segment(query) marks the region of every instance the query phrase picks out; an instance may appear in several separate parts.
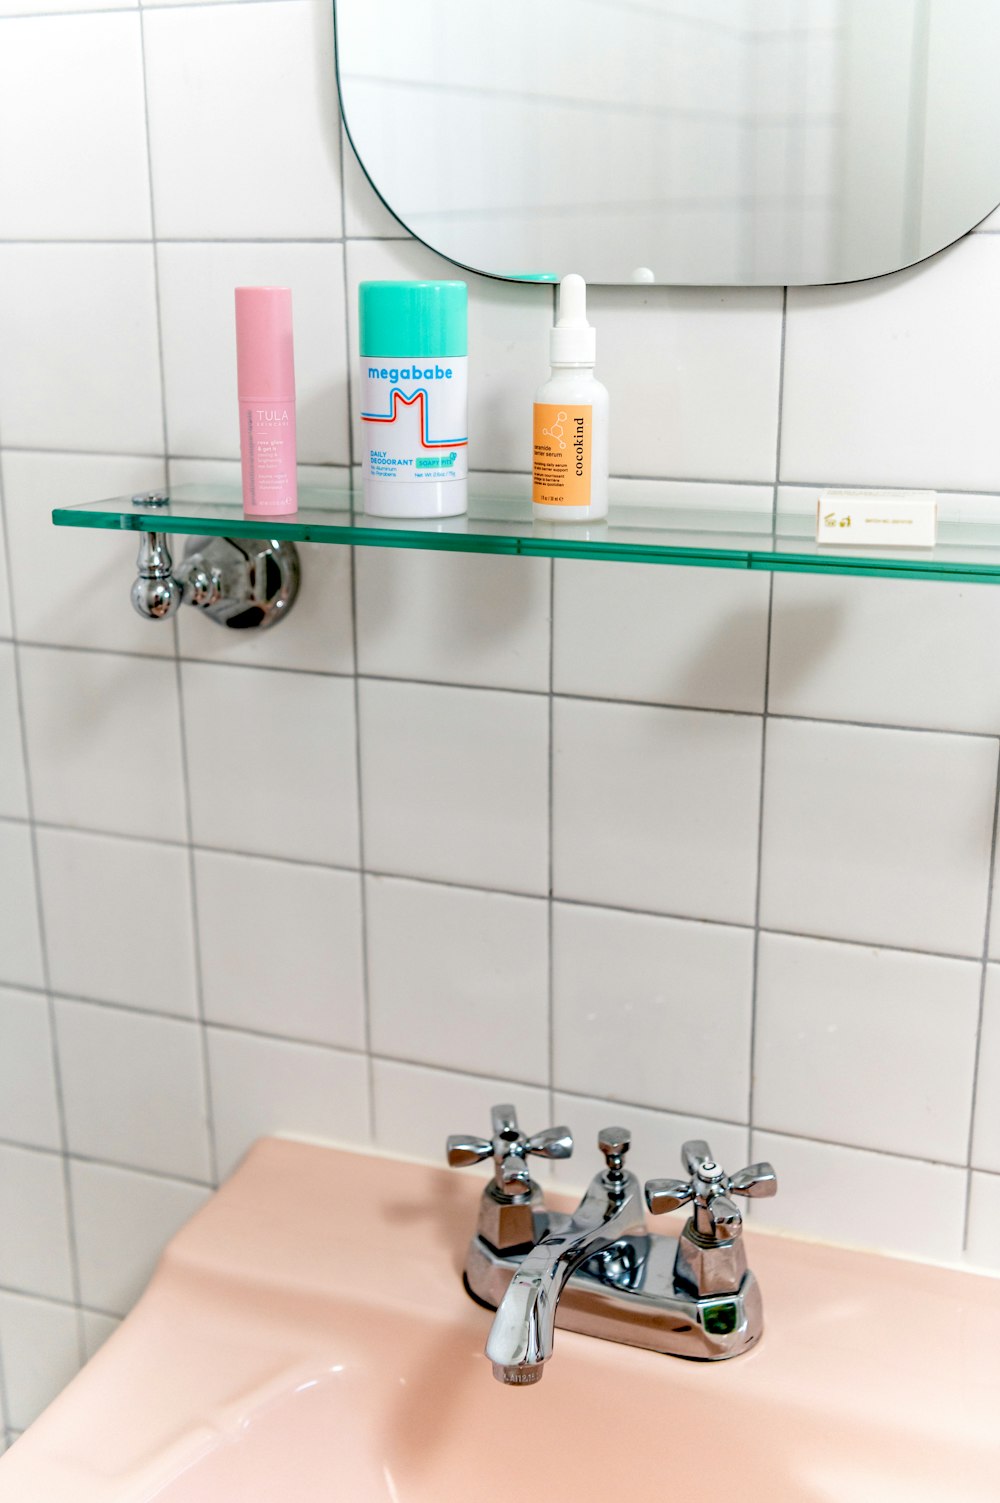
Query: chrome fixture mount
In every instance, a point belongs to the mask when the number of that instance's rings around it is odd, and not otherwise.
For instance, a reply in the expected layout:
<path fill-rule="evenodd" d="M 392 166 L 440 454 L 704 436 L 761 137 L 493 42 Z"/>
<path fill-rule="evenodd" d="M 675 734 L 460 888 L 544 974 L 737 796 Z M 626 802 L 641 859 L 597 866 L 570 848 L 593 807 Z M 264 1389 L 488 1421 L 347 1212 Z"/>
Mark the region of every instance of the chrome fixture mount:
<path fill-rule="evenodd" d="M 496 1313 L 486 1346 L 496 1379 L 508 1385 L 537 1383 L 552 1352 L 555 1327 L 696 1360 L 720 1360 L 740 1354 L 760 1338 L 764 1324 L 759 1286 L 747 1266 L 740 1213 L 732 1196 L 774 1196 L 778 1184 L 770 1163 L 753 1164 L 730 1178 L 714 1160 L 707 1142 L 685 1142 L 681 1155 L 689 1179 L 648 1181 L 644 1200 L 653 1216 L 690 1204 L 694 1212 L 678 1239 L 648 1234 L 638 1179 L 623 1166 L 631 1142 L 628 1128 L 604 1128 L 597 1140 L 605 1161 L 573 1215 L 547 1211 L 540 1187 L 527 1175 L 526 1155 L 568 1159 L 573 1143 L 568 1129 L 559 1126 L 527 1139 L 520 1132 L 512 1105 L 494 1107 L 492 1139 L 451 1136 L 446 1144 L 449 1165 L 460 1167 L 494 1157 L 494 1179 L 483 1191 L 476 1231 L 469 1246 L 463 1278 L 470 1296 Z"/>
<path fill-rule="evenodd" d="M 188 538 L 181 563 L 175 570 L 165 532 L 140 532 L 137 562 L 138 574 L 130 592 L 134 610 L 147 619 L 162 620 L 172 617 L 183 602 L 196 607 L 218 624 L 234 630 L 266 629 L 284 618 L 292 608 L 300 587 L 300 563 L 295 543 L 276 540 L 214 537 Z M 133 504 L 152 509 L 168 505 L 169 497 L 162 491 L 133 496 Z"/>

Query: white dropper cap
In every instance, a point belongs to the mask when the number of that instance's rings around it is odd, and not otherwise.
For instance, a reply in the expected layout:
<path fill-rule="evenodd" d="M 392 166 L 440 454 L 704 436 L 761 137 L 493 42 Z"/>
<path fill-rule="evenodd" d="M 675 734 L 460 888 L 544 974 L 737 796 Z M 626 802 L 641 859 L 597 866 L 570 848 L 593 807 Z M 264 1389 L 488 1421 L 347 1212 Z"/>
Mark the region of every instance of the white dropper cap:
<path fill-rule="evenodd" d="M 550 332 L 550 365 L 594 366 L 596 357 L 596 336 L 594 328 L 586 321 L 586 282 L 579 274 L 569 274 L 561 278 L 557 322 Z"/>

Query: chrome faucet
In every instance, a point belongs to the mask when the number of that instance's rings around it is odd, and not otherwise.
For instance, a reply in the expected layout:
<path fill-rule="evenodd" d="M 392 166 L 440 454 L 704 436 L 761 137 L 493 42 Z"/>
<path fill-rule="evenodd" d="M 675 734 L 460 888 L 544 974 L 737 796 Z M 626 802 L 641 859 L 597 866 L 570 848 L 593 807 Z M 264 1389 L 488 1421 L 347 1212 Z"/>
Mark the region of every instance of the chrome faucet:
<path fill-rule="evenodd" d="M 459 1167 L 494 1157 L 494 1179 L 483 1191 L 477 1228 L 469 1246 L 464 1273 L 465 1287 L 477 1302 L 497 1311 L 485 1348 L 496 1378 L 507 1385 L 537 1383 L 552 1352 L 555 1326 L 689 1358 L 717 1360 L 740 1354 L 761 1337 L 763 1322 L 759 1286 L 747 1266 L 742 1237 L 742 1218 L 732 1196 L 773 1196 L 778 1186 L 770 1164 L 755 1164 L 730 1177 L 717 1165 L 705 1141 L 685 1142 L 682 1152 L 688 1180 L 651 1180 L 645 1187 L 645 1201 L 654 1216 L 690 1204 L 694 1210 L 679 1239 L 650 1235 L 646 1230 L 638 1179 L 623 1167 L 631 1136 L 626 1128 L 610 1127 L 599 1133 L 598 1146 L 606 1161 L 572 1216 L 546 1210 L 540 1187 L 530 1178 L 525 1161 L 529 1154 L 564 1160 L 572 1153 L 572 1136 L 563 1126 L 526 1138 L 520 1133 L 513 1106 L 493 1108 L 493 1138 L 449 1137 L 448 1163 Z"/>

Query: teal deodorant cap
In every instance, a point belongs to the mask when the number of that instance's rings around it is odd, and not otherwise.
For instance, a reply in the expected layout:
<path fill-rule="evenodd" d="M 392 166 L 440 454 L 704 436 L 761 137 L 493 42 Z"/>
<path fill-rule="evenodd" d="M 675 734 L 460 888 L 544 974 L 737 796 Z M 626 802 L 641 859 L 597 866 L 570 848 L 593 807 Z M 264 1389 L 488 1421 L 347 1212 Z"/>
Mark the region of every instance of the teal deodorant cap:
<path fill-rule="evenodd" d="M 367 357 L 459 357 L 467 355 L 467 286 L 464 281 L 366 281 L 359 284 L 360 354 Z"/>

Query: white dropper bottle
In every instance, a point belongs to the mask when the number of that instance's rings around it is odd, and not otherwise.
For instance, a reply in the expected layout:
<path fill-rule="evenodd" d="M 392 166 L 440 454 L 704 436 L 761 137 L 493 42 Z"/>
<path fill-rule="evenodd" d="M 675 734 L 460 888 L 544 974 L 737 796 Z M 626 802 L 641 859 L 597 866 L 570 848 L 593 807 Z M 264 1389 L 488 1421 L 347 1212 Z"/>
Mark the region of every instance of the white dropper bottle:
<path fill-rule="evenodd" d="M 558 522 L 598 520 L 607 517 L 609 392 L 594 376 L 596 337 L 586 317 L 586 283 L 580 275 L 570 274 L 560 280 L 558 320 L 550 332 L 550 377 L 536 392 L 534 408 L 533 485 L 533 518 Z"/>

